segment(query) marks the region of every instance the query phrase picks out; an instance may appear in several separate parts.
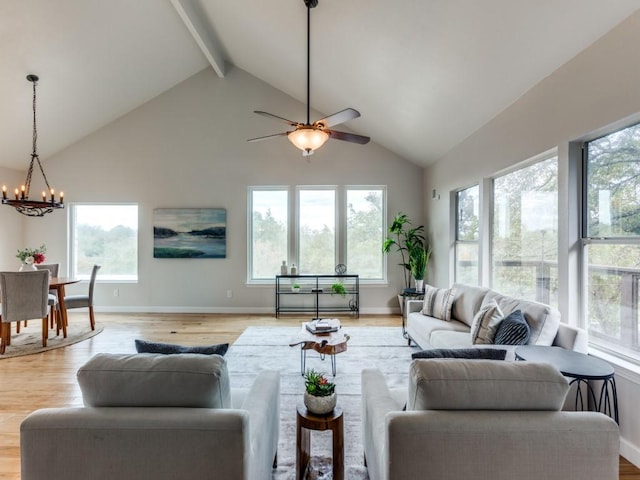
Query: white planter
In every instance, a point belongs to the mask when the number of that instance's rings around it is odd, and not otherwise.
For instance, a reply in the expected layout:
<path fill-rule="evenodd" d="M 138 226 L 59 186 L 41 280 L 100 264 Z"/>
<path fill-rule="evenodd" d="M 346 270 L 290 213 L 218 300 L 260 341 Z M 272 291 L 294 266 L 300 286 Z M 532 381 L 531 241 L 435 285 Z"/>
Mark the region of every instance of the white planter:
<path fill-rule="evenodd" d="M 416 292 L 422 292 L 424 288 L 423 286 L 424 284 L 424 280 L 422 279 L 415 279 L 415 286 Z"/>
<path fill-rule="evenodd" d="M 337 394 L 334 392 L 333 394 L 326 396 L 315 396 L 311 395 L 305 391 L 304 394 L 304 403 L 308 411 L 317 415 L 325 415 L 333 411 L 336 405 L 337 399 Z"/>

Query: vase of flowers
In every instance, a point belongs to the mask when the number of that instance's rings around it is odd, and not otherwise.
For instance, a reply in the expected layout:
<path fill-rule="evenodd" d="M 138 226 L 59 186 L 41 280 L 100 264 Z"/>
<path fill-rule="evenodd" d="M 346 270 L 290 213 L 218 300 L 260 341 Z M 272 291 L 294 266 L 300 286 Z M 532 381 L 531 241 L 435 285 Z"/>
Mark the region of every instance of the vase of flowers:
<path fill-rule="evenodd" d="M 46 247 L 44 244 L 37 248 L 26 248 L 22 250 L 18 250 L 16 257 L 22 262 L 21 266 L 19 271 L 28 271 L 37 270 L 35 265 L 43 263 L 45 260 Z"/>
<path fill-rule="evenodd" d="M 304 376 L 306 389 L 304 395 L 304 403 L 308 411 L 317 415 L 325 415 L 331 413 L 335 408 L 337 400 L 337 395 L 335 392 L 335 384 L 327 380 L 326 376 L 314 370 L 308 370 Z"/>

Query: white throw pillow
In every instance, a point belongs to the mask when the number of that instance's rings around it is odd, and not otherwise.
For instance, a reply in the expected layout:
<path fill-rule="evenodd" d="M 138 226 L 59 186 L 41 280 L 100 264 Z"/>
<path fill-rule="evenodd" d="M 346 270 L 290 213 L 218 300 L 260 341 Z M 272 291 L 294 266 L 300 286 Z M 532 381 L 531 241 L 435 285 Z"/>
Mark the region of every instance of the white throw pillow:
<path fill-rule="evenodd" d="M 473 319 L 470 332 L 471 334 L 471 340 L 473 344 L 493 344 L 495 335 L 498 327 L 504 316 L 498 305 L 495 301 L 491 301 L 481 308 L 475 315 Z"/>
<path fill-rule="evenodd" d="M 451 315 L 452 307 L 455 295 L 455 288 L 445 289 L 439 289 L 429 285 L 425 285 L 422 314 L 447 321 L 451 321 Z"/>

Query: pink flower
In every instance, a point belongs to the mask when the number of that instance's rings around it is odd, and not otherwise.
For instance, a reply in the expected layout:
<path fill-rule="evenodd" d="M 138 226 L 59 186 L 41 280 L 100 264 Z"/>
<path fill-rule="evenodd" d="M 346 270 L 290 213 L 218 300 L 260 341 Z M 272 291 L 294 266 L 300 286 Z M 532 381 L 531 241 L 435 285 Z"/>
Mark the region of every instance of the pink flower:
<path fill-rule="evenodd" d="M 40 264 L 44 262 L 45 261 L 45 257 L 44 254 L 40 253 L 36 253 L 33 255 L 34 263 L 36 264 Z"/>

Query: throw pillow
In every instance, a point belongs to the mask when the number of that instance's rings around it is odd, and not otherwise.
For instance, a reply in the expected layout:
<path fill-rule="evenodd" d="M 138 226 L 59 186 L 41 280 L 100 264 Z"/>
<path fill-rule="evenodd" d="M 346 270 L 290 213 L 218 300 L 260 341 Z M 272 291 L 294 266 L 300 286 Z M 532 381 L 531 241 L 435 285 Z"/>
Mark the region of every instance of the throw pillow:
<path fill-rule="evenodd" d="M 504 360 L 507 352 L 505 349 L 489 348 L 467 348 L 465 349 L 431 349 L 419 351 L 412 354 L 412 359 L 425 358 L 434 358 L 479 359 L 500 360 Z"/>
<path fill-rule="evenodd" d="M 440 289 L 427 285 L 425 287 L 422 314 L 447 321 L 451 321 L 451 312 L 456 290 L 454 288 L 446 289 Z"/>
<path fill-rule="evenodd" d="M 526 345 L 530 337 L 530 328 L 523 316 L 521 310 L 516 310 L 509 314 L 500 324 L 495 334 L 494 343 L 502 345 Z"/>
<path fill-rule="evenodd" d="M 495 335 L 498 327 L 503 318 L 503 314 L 496 302 L 492 300 L 484 306 L 474 316 L 471 327 L 471 339 L 473 344 L 493 344 Z"/>
<path fill-rule="evenodd" d="M 229 345 L 228 343 L 205 346 L 181 346 L 181 345 L 152 342 L 137 339 L 135 340 L 136 350 L 139 353 L 177 354 L 191 353 L 209 355 L 215 354 L 224 356 L 228 349 Z"/>

